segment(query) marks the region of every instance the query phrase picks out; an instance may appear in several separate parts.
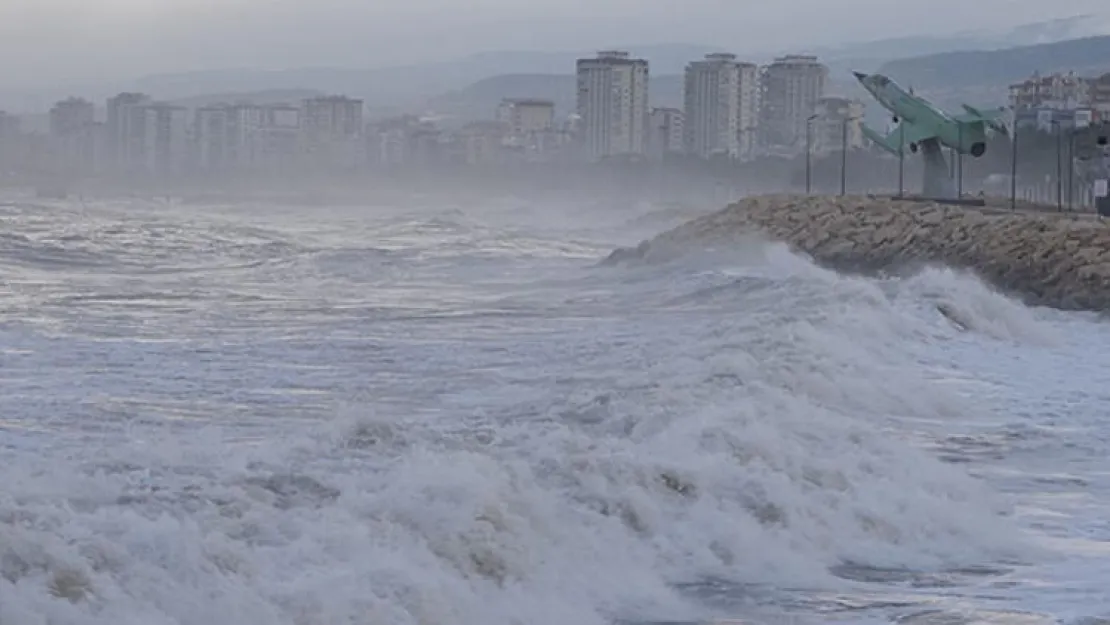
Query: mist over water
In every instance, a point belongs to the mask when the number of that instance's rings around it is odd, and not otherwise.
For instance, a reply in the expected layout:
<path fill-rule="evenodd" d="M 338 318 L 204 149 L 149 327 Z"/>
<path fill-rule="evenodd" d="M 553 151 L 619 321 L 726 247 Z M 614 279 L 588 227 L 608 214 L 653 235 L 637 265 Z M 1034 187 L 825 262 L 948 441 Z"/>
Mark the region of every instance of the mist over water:
<path fill-rule="evenodd" d="M 605 256 L 701 214 L 696 206 L 469 197 L 457 203 L 402 198 L 392 204 L 301 207 L 254 203 L 185 206 L 145 202 L 45 203 L 14 198 L 0 205 L 0 381 L 0 624 L 577 624 L 695 622 L 726 616 L 761 621 L 963 623 L 992 616 L 1016 622 L 1073 622 L 1110 615 L 1106 451 L 1110 332 L 1094 317 L 1026 308 L 960 273 L 935 268 L 906 278 L 875 280 L 837 275 L 766 241 L 708 253 L 694 242 L 646 260 L 604 265 Z"/>

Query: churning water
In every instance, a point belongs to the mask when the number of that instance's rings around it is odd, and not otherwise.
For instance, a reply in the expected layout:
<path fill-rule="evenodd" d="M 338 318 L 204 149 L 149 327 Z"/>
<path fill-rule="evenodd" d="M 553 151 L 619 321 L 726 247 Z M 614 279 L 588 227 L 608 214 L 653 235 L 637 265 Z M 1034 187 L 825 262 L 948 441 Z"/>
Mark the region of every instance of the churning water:
<path fill-rule="evenodd" d="M 0 619 L 2 625 L 597 625 L 613 623 L 694 623 L 732 616 L 754 623 L 1085 623 L 1110 615 L 1110 329 L 1092 317 L 1030 309 L 994 293 L 973 278 L 939 269 L 887 281 L 837 276 L 778 246 L 757 242 L 709 254 L 692 241 L 663 260 L 601 263 L 613 248 L 636 243 L 693 216 L 675 207 L 535 204 L 516 199 L 456 206 L 415 198 L 409 205 L 340 207 L 184 206 L 115 202 L 40 205 L 14 200 L 0 207 Z"/>

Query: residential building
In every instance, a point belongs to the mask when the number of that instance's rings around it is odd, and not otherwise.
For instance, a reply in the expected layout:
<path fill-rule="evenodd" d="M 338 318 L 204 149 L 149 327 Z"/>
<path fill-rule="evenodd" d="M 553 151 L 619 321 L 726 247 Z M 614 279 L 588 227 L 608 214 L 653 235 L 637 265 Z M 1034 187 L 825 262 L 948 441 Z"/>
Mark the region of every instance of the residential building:
<path fill-rule="evenodd" d="M 648 97 L 649 66 L 647 60 L 631 58 L 626 51 L 608 50 L 599 52 L 595 58 L 578 59 L 576 64 L 577 82 L 577 110 L 580 125 L 578 138 L 585 157 L 591 160 L 619 157 L 641 156 L 646 154 L 649 120 Z"/>
<path fill-rule="evenodd" d="M 1027 80 L 1010 86 L 1010 104 L 1017 111 L 1045 109 L 1070 110 L 1086 106 L 1090 99 L 1089 81 L 1071 72 L 1064 74 L 1053 74 L 1045 76 L 1036 73 Z"/>
<path fill-rule="evenodd" d="M 196 154 L 195 166 L 198 172 L 205 174 L 226 173 L 231 165 L 230 143 L 231 107 L 224 105 L 214 105 L 198 108 L 194 114 L 195 119 L 193 129 Z"/>
<path fill-rule="evenodd" d="M 272 176 L 278 176 L 290 174 L 296 171 L 300 164 L 301 150 L 300 140 L 303 122 L 303 112 L 300 107 L 284 104 L 274 104 L 263 107 L 262 125 L 255 143 L 254 162 L 256 172 Z"/>
<path fill-rule="evenodd" d="M 20 121 L 18 117 L 0 110 L 0 138 L 11 138 L 19 134 L 20 128 Z"/>
<path fill-rule="evenodd" d="M 141 106 L 143 128 L 141 132 L 141 147 L 139 157 L 133 161 L 143 173 L 160 177 L 172 177 L 181 175 L 186 172 L 190 151 L 188 128 L 188 108 L 164 103 L 153 103 Z"/>
<path fill-rule="evenodd" d="M 758 89 L 757 81 L 758 69 L 754 64 L 738 62 L 735 55 L 727 53 L 707 54 L 704 60 L 692 62 L 686 67 L 685 78 L 684 144 L 687 152 L 705 158 L 716 155 L 738 158 L 750 152 L 750 129 L 754 126 Z"/>
<path fill-rule="evenodd" d="M 274 173 L 291 169 L 298 152 L 297 148 L 300 129 L 300 108 L 287 105 L 260 105 L 242 103 L 238 104 L 219 104 L 197 109 L 195 114 L 194 135 L 196 146 L 196 163 L 198 172 L 209 175 L 222 175 Z"/>
<path fill-rule="evenodd" d="M 684 154 L 684 114 L 682 110 L 675 108 L 656 107 L 651 109 L 650 123 L 649 152 L 654 159 L 661 159 L 671 155 Z"/>
<path fill-rule="evenodd" d="M 812 123 L 812 149 L 817 153 L 840 152 L 846 142 L 848 150 L 864 147 L 864 137 L 862 129 L 862 121 L 865 111 L 863 102 L 854 99 L 830 96 L 821 98 L 815 108 L 816 117 Z"/>
<path fill-rule="evenodd" d="M 1088 95 L 1090 107 L 1097 115 L 1100 121 L 1110 121 L 1110 72 L 1088 80 Z"/>
<path fill-rule="evenodd" d="M 796 153 L 804 149 L 807 120 L 815 112 L 819 99 L 824 96 L 830 70 L 814 56 L 804 55 L 788 55 L 777 59 L 763 70 L 760 117 L 760 126 L 762 142 L 765 147 L 777 152 Z"/>
<path fill-rule="evenodd" d="M 506 133 L 504 140 L 507 145 L 525 150 L 530 153 L 543 152 L 552 148 L 558 143 L 555 125 L 555 106 L 553 101 L 538 99 L 504 99 L 497 108 L 496 120 L 505 125 Z"/>
<path fill-rule="evenodd" d="M 1090 125 L 1096 121 L 1096 112 L 1089 108 L 1081 108 L 1065 109 L 1046 107 L 1039 108 L 1023 109 L 1018 111 L 1014 121 L 1019 128 L 1035 128 L 1043 132 L 1053 132 L 1057 127 L 1070 128 L 1082 128 Z"/>
<path fill-rule="evenodd" d="M 95 121 L 95 107 L 92 102 L 79 98 L 71 97 L 55 104 L 49 112 L 50 126 L 50 134 L 55 137 L 67 137 L 84 133 Z"/>
<path fill-rule="evenodd" d="M 304 100 L 302 106 L 301 129 L 304 142 L 306 165 L 310 169 L 335 171 L 356 169 L 365 162 L 366 154 L 364 138 L 363 100 L 343 96 L 326 96 Z"/>
<path fill-rule="evenodd" d="M 457 138 L 459 148 L 458 159 L 468 165 L 486 165 L 499 162 L 503 155 L 503 142 L 509 131 L 509 125 L 500 121 L 476 121 L 468 124 L 461 129 Z"/>
<path fill-rule="evenodd" d="M 762 98 L 761 74 L 758 66 L 752 63 L 739 62 L 740 84 L 740 107 L 738 115 L 739 147 L 741 158 L 746 160 L 754 157 L 757 145 L 756 134 L 758 129 Z"/>
<path fill-rule="evenodd" d="M 303 105 L 303 129 L 309 138 L 348 138 L 361 136 L 363 129 L 363 100 L 343 96 L 324 96 L 304 100 Z"/>
<path fill-rule="evenodd" d="M 112 168 L 119 172 L 133 170 L 141 159 L 141 153 L 145 128 L 143 106 L 151 102 L 149 96 L 141 93 L 125 92 L 107 100 L 107 113 L 105 125 L 106 149 Z"/>
<path fill-rule="evenodd" d="M 19 136 L 20 138 L 20 121 L 18 117 L 0 110 L 0 178 L 10 169 L 14 169 L 17 162 L 21 158 Z"/>
<path fill-rule="evenodd" d="M 502 101 L 498 108 L 496 118 L 507 125 L 509 133 L 515 136 L 523 136 L 550 131 L 554 127 L 555 106 L 553 101 L 540 99 L 513 99 L 507 98 Z"/>
<path fill-rule="evenodd" d="M 70 175 L 91 173 L 97 166 L 102 127 L 95 122 L 95 107 L 92 102 L 80 98 L 70 97 L 55 104 L 49 112 L 50 138 L 50 148 L 54 168 Z"/>

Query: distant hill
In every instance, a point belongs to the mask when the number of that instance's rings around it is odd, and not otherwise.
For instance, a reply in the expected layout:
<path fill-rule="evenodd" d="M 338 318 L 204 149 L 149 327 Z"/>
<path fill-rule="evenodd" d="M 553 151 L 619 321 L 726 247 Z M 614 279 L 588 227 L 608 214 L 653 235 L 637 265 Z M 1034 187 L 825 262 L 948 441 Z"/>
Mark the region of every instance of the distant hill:
<path fill-rule="evenodd" d="M 152 75 L 129 81 L 65 85 L 25 93 L 7 90 L 0 84 L 0 108 L 19 113 L 46 111 L 55 100 L 79 94 L 103 105 L 104 99 L 121 91 L 143 91 L 161 100 L 204 100 L 208 94 L 233 94 L 296 91 L 348 94 L 365 100 L 373 116 L 421 109 L 430 99 L 439 104 L 445 93 L 464 100 L 477 82 L 497 78 L 513 94 L 512 85 L 525 86 L 524 76 L 565 76 L 573 72 L 574 59 L 594 54 L 593 49 L 553 51 L 500 50 L 479 53 L 443 62 L 384 67 L 308 67 L 285 69 L 234 68 Z M 997 29 L 977 29 L 812 47 L 792 45 L 776 50 L 732 49 L 744 60 L 764 64 L 776 56 L 790 52 L 816 53 L 831 69 L 834 93 L 859 95 L 849 70 L 883 71 L 923 89 L 977 86 L 993 99 L 1000 85 L 1027 75 L 1034 69 L 1049 71 L 1102 65 L 1098 60 L 1110 58 L 1106 48 L 1099 43 L 1110 30 L 1110 21 L 1106 17 L 1084 15 Z M 719 46 L 682 43 L 643 44 L 614 45 L 650 61 L 652 74 L 660 77 L 680 74 L 688 62 L 723 49 Z M 478 97 L 473 107 L 484 107 L 490 98 Z M 1030 55 L 1023 63 L 1018 57 Z"/>
<path fill-rule="evenodd" d="M 902 83 L 912 84 L 919 89 L 938 89 L 1003 87 L 1026 78 L 1036 71 L 1043 73 L 1074 70 L 1079 73 L 1091 75 L 1110 71 L 1110 36 L 1095 36 L 1072 40 L 995 50 L 950 52 L 895 60 L 883 64 L 879 70 Z"/>
<path fill-rule="evenodd" d="M 1073 70 L 1082 75 L 1097 75 L 1110 71 L 1110 36 L 1096 36 L 1057 42 L 992 50 L 960 51 L 926 55 L 889 61 L 876 70 L 889 76 L 904 86 L 914 88 L 916 92 L 946 110 L 958 110 L 963 103 L 979 106 L 1002 106 L 1008 103 L 1008 86 L 1027 78 L 1037 71 L 1043 74 Z M 875 115 L 886 117 L 860 87 L 855 95 L 868 103 L 868 119 L 875 120 Z"/>

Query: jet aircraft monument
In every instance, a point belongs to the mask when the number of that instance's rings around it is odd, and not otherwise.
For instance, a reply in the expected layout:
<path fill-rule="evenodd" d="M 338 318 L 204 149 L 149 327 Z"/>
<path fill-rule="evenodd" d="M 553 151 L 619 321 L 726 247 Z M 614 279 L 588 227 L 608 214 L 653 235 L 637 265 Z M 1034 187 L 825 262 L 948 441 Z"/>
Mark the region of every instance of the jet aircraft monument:
<path fill-rule="evenodd" d="M 950 171 L 942 150 L 942 146 L 978 158 L 985 154 L 987 147 L 987 134 L 990 129 L 1005 134 L 1009 131 L 1001 120 L 1008 112 L 1004 108 L 982 111 L 965 104 L 963 114 L 953 116 L 942 111 L 924 99 L 904 89 L 891 79 L 880 74 L 868 74 L 853 72 L 859 82 L 892 116 L 896 127 L 885 136 L 864 125 L 863 132 L 872 141 L 892 154 L 902 155 L 907 146 L 912 153 L 920 152 L 924 159 L 923 196 L 937 199 L 951 199 L 957 196 Z"/>

